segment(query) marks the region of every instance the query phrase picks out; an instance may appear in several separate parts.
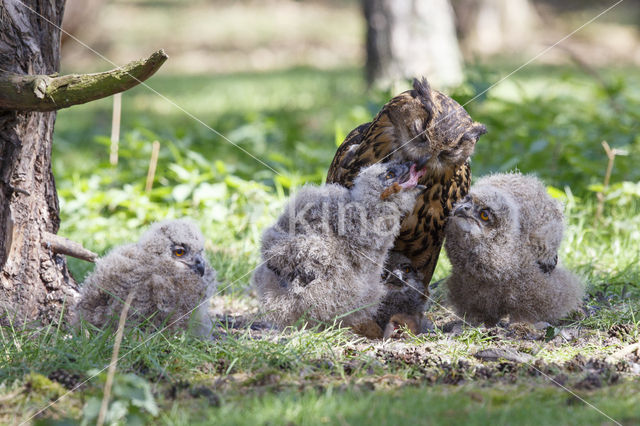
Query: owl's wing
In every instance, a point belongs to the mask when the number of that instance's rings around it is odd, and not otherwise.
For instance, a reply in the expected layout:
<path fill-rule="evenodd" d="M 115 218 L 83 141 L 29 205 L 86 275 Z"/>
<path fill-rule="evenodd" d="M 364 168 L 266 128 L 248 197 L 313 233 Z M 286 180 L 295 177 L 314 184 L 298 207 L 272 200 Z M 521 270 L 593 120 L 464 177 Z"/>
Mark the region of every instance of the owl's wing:
<path fill-rule="evenodd" d="M 152 273 L 148 278 L 146 285 L 148 286 L 148 290 L 151 293 L 148 302 L 153 312 L 154 308 L 163 313 L 171 312 L 175 306 L 175 292 L 172 291 L 171 280 L 155 273 Z M 138 291 L 139 296 L 140 291 Z"/>
<path fill-rule="evenodd" d="M 309 284 L 316 279 L 315 273 L 312 271 L 307 271 L 303 268 L 295 267 L 291 270 L 287 272 L 284 272 L 274 265 L 267 262 L 267 268 L 271 270 L 278 278 L 280 286 L 284 288 L 288 287 L 290 283 L 294 283 L 302 287 L 305 287 Z"/>
<path fill-rule="evenodd" d="M 350 187 L 355 176 L 351 176 L 353 171 L 352 164 L 354 160 L 357 149 L 363 140 L 363 136 L 371 125 L 371 121 L 358 126 L 349 133 L 337 151 L 330 166 L 327 176 L 326 183 L 339 183 Z M 358 169 L 356 173 L 360 170 Z"/>
<path fill-rule="evenodd" d="M 529 241 L 537 263 L 541 270 L 546 273 L 552 272 L 555 268 L 558 262 L 558 251 L 562 237 L 562 226 L 555 223 L 550 223 L 534 231 L 529 237 Z"/>
<path fill-rule="evenodd" d="M 360 170 L 367 166 L 380 161 L 388 161 L 393 158 L 394 148 L 400 141 L 397 136 L 397 132 L 392 119 L 391 114 L 396 104 L 400 104 L 404 101 L 404 97 L 397 97 L 386 105 L 371 122 L 359 126 L 350 133 L 338 150 L 330 167 L 326 183 L 338 183 L 348 188 L 351 187 Z"/>

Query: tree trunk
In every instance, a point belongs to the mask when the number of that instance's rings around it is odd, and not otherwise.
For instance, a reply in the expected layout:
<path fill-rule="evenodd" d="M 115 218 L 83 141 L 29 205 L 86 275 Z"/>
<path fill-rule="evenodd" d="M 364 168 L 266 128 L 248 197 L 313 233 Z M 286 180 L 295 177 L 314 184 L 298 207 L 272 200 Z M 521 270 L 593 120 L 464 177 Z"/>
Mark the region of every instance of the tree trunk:
<path fill-rule="evenodd" d="M 367 23 L 367 61 L 366 65 L 367 79 L 370 84 L 389 85 L 399 80 L 425 76 L 436 86 L 453 86 L 462 82 L 462 61 L 455 30 L 453 10 L 448 0 L 363 0 L 364 12 Z"/>
<path fill-rule="evenodd" d="M 77 296 L 77 286 L 68 271 L 65 258 L 53 252 L 42 244 L 45 233 L 57 233 L 59 226 L 59 207 L 51 165 L 52 135 L 57 112 L 32 112 L 0 111 L 0 306 L 3 323 L 12 317 L 20 321 L 39 321 L 50 324 L 59 317 L 63 304 L 70 305 Z M 65 0 L 24 0 L 26 6 L 16 0 L 0 0 L 0 70 L 17 74 L 53 74 L 59 71 L 60 31 L 55 27 L 61 24 Z M 43 19 L 38 13 L 50 20 L 55 26 Z"/>
<path fill-rule="evenodd" d="M 57 110 L 122 92 L 140 83 L 153 75 L 168 58 L 162 49 L 148 57 L 103 73 L 77 75 L 51 76 L 59 70 L 60 27 L 65 0 L 0 0 L 0 324 L 16 319 L 19 323 L 36 321 L 46 324 L 61 318 L 62 307 L 74 304 L 78 296 L 78 287 L 68 271 L 64 254 L 93 262 L 97 256 L 77 243 L 56 235 L 59 228 L 59 206 L 51 164 L 52 137 Z"/>
<path fill-rule="evenodd" d="M 65 32 L 81 39 L 86 42 L 89 41 L 94 41 L 96 30 L 95 22 L 106 4 L 106 0 L 66 0 L 65 11 L 62 26 Z M 64 53 L 65 46 L 68 44 L 73 44 L 73 39 L 64 33 L 61 36 L 61 45 Z"/>
<path fill-rule="evenodd" d="M 539 21 L 539 17 L 533 5 L 531 0 L 457 0 L 454 7 L 458 20 L 460 37 L 466 52 L 473 55 L 489 56 L 501 53 L 514 53 L 526 51 L 531 44 L 532 34 Z"/>

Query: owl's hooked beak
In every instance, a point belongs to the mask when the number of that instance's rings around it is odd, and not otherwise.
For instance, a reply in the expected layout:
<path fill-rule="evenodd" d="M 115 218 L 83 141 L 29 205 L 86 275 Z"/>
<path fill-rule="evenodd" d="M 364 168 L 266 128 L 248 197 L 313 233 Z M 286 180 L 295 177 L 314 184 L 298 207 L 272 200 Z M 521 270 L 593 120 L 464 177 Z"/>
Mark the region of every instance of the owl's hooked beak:
<path fill-rule="evenodd" d="M 409 170 L 401 177 L 401 181 L 399 184 L 402 189 L 409 189 L 417 187 L 419 183 L 419 179 L 425 174 L 426 170 L 422 167 L 418 167 L 417 163 L 414 163 L 409 166 Z"/>
<path fill-rule="evenodd" d="M 395 275 L 400 281 L 404 283 L 404 280 L 403 273 L 402 269 L 398 268 L 393 270 L 393 275 Z"/>
<path fill-rule="evenodd" d="M 199 255 L 197 255 L 193 264 L 189 264 L 189 267 L 201 276 L 201 277 L 204 276 L 205 270 L 205 262 L 203 258 Z"/>
<path fill-rule="evenodd" d="M 471 209 L 471 205 L 466 203 L 463 204 L 456 207 L 453 213 L 453 216 L 462 217 L 462 218 L 466 218 L 470 217 L 469 212 Z"/>
<path fill-rule="evenodd" d="M 421 170 L 425 168 L 428 162 L 431 157 L 432 156 L 428 154 L 423 156 L 417 161 L 415 166 L 416 170 Z"/>
<path fill-rule="evenodd" d="M 467 196 L 457 204 L 452 213 L 448 226 L 454 227 L 460 231 L 470 235 L 476 235 L 481 232 L 481 225 L 478 220 L 474 217 L 473 210 L 473 203 L 471 197 Z"/>
<path fill-rule="evenodd" d="M 404 283 L 403 271 L 399 268 L 391 270 L 384 270 L 382 278 L 385 282 L 384 283 L 387 287 L 396 288 L 401 288 L 405 282 Z M 396 278 L 397 280 L 387 280 L 390 275 Z"/>
<path fill-rule="evenodd" d="M 472 200 L 470 195 L 466 195 L 465 197 L 456 204 L 452 214 L 454 216 L 465 218 L 471 217 L 470 212 L 472 208 Z"/>

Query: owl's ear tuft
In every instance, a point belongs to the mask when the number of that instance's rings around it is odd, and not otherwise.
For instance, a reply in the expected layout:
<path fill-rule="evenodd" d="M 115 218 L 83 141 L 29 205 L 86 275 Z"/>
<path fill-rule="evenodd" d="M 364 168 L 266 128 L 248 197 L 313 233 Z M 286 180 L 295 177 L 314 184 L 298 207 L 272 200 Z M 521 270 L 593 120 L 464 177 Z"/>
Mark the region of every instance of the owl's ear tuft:
<path fill-rule="evenodd" d="M 465 134 L 466 137 L 474 141 L 478 141 L 476 140 L 482 135 L 486 134 L 487 130 L 485 125 L 480 123 L 474 123 L 470 130 L 468 130 Z"/>
<path fill-rule="evenodd" d="M 427 79 L 423 77 L 424 78 L 418 79 L 414 79 L 413 84 L 413 96 L 419 100 L 429 115 L 429 120 L 433 115 L 433 101 L 431 93 L 431 89 Z"/>
<path fill-rule="evenodd" d="M 428 99 L 431 99 L 431 89 L 429 84 L 426 78 L 422 77 L 421 79 L 417 79 L 417 78 L 413 80 L 413 87 L 416 93 L 416 97 Z"/>

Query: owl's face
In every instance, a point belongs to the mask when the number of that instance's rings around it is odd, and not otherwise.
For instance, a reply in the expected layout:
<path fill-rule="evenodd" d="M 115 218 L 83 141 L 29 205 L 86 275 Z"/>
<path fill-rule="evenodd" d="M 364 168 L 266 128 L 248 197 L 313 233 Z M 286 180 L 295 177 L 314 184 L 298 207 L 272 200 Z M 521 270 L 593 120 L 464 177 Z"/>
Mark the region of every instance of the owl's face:
<path fill-rule="evenodd" d="M 362 188 L 367 187 L 369 192 L 376 194 L 383 200 L 389 200 L 395 194 L 406 191 L 423 189 L 425 187 L 418 184 L 419 180 L 425 173 L 424 167 L 418 171 L 416 163 L 408 162 L 393 162 L 391 163 L 381 163 L 375 164 L 364 169 L 356 179 L 354 186 Z"/>
<path fill-rule="evenodd" d="M 170 246 L 170 259 L 180 267 L 188 268 L 199 275 L 204 277 L 205 269 L 205 262 L 203 256 L 203 251 L 204 250 L 192 247 L 188 244 L 184 243 L 177 243 L 171 242 Z"/>
<path fill-rule="evenodd" d="M 462 164 L 472 155 L 478 138 L 487 131 L 485 126 L 474 122 L 464 108 L 451 98 L 435 90 L 431 90 L 426 81 L 415 80 L 414 85 L 414 90 L 406 92 L 389 102 L 389 114 L 396 130 L 400 136 L 397 141 L 399 157 L 415 161 L 422 161 L 426 162 L 428 170 L 437 171 L 451 168 Z M 401 101 L 402 97 L 409 100 Z"/>
<path fill-rule="evenodd" d="M 355 179 L 353 189 L 362 196 L 367 198 L 378 197 L 382 200 L 389 201 L 393 199 L 395 194 L 406 193 L 411 197 L 415 197 L 419 190 L 424 189 L 424 186 L 418 184 L 419 180 L 425 173 L 424 169 L 417 170 L 417 164 L 412 162 L 391 162 L 389 163 L 377 163 L 363 169 Z"/>
<path fill-rule="evenodd" d="M 475 250 L 484 248 L 481 243 L 488 243 L 499 246 L 508 241 L 513 241 L 519 226 L 519 214 L 517 205 L 510 196 L 489 186 L 473 187 L 469 194 L 455 205 L 446 227 L 447 236 L 448 240 L 455 240 L 455 245 L 464 246 Z"/>
<path fill-rule="evenodd" d="M 386 165 L 385 170 L 378 174 L 378 179 L 382 188 L 386 189 L 397 186 L 402 190 L 415 188 L 418 184 L 419 178 L 423 176 L 426 171 L 423 169 L 417 170 L 417 163 L 405 162 L 403 163 L 391 163 Z"/>
<path fill-rule="evenodd" d="M 203 256 L 204 248 L 204 239 L 196 225 L 186 220 L 176 220 L 157 223 L 153 225 L 140 239 L 140 244 L 145 251 L 153 255 L 155 260 L 163 263 L 165 267 L 172 267 L 178 270 L 190 271 L 200 276 L 204 276 L 206 269 L 206 263 Z"/>
<path fill-rule="evenodd" d="M 423 275 L 415 268 L 413 266 L 408 258 L 398 253 L 392 253 L 386 264 L 385 268 L 381 277 L 386 287 L 391 290 L 397 290 L 409 286 L 416 287 L 416 291 L 421 291 L 422 287 Z"/>

